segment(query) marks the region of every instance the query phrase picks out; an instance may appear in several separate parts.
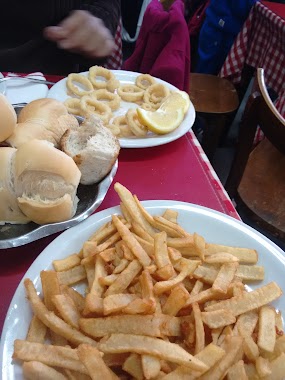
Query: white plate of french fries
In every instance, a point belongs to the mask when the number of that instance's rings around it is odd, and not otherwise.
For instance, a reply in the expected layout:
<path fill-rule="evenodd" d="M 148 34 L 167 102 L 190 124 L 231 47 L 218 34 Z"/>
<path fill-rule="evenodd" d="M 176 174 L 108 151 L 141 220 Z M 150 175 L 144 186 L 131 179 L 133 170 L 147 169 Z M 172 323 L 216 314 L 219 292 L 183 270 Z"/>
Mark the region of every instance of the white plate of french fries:
<path fill-rule="evenodd" d="M 285 263 L 284 252 L 267 238 L 241 222 L 219 212 L 195 205 L 177 201 L 141 201 L 120 183 L 114 185 L 120 199 L 120 206 L 101 211 L 57 237 L 36 259 L 18 286 L 8 311 L 1 339 L 2 380 L 45 378 L 60 379 L 208 379 L 285 379 L 285 340 L 282 315 L 285 311 L 285 301 L 281 291 L 285 286 Z"/>
<path fill-rule="evenodd" d="M 137 148 L 152 147 L 166 144 L 179 138 L 189 131 L 192 127 L 196 116 L 194 106 L 190 100 L 190 105 L 184 119 L 177 129 L 164 135 L 159 135 L 149 132 L 146 136 L 142 137 L 131 136 L 129 137 L 122 137 L 118 136 L 120 144 L 122 148 Z M 48 93 L 47 97 L 56 99 L 63 102 L 71 97 L 77 97 L 69 94 L 66 85 L 67 79 L 66 77 L 52 86 Z M 140 73 L 132 72 L 121 70 L 110 70 L 120 82 L 121 85 L 134 84 Z M 139 105 L 133 102 L 129 102 L 121 100 L 119 109 L 113 112 L 113 117 L 125 115 L 129 108 L 139 108 Z M 171 91 L 179 91 L 176 87 L 158 78 L 154 78 L 155 82 L 163 85 Z M 88 76 L 88 71 L 80 73 L 80 74 L 86 77 Z M 111 118 L 110 123 L 112 122 L 113 118 Z"/>

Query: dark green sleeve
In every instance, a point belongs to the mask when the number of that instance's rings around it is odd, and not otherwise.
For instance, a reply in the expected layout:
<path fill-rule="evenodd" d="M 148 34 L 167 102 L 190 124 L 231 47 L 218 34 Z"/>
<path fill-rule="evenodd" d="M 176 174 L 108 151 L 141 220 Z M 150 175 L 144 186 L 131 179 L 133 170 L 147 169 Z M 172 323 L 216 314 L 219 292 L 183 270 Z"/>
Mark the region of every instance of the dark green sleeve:
<path fill-rule="evenodd" d="M 121 14 L 121 0 L 105 0 L 89 1 L 85 0 L 84 4 L 81 7 L 81 9 L 87 10 L 95 16 L 99 18 L 103 21 L 105 25 L 111 32 L 114 37 L 117 27 Z"/>

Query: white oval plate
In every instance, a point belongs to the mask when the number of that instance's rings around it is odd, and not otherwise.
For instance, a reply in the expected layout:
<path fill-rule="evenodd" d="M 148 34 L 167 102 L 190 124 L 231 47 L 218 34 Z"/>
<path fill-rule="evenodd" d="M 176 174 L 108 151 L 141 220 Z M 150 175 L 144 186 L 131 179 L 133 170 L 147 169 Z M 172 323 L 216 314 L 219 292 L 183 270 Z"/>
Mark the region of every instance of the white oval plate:
<path fill-rule="evenodd" d="M 237 220 L 219 212 L 204 207 L 177 201 L 156 201 L 143 201 L 142 203 L 151 214 L 161 215 L 166 209 L 170 208 L 179 212 L 178 223 L 189 232 L 196 232 L 204 236 L 207 241 L 221 244 L 252 248 L 257 250 L 259 255 L 259 265 L 265 266 L 265 277 L 264 281 L 250 287 L 254 288 L 275 280 L 283 290 L 285 288 L 285 261 L 284 252 L 268 239 L 247 225 Z M 53 260 L 63 258 L 72 253 L 79 251 L 82 245 L 94 231 L 109 220 L 111 215 L 120 212 L 119 207 L 113 207 L 93 215 L 80 224 L 64 232 L 58 237 L 41 253 L 28 270 L 24 277 L 32 279 L 38 292 L 41 292 L 40 277 L 40 271 L 52 268 L 51 264 Z M 10 305 L 6 318 L 1 339 L 0 354 L 0 361 L 2 358 L 2 380 L 22 380 L 22 373 L 21 366 L 17 363 L 12 362 L 13 345 L 14 339 L 25 339 L 32 313 L 26 297 L 22 280 L 17 289 Z M 285 296 L 283 296 L 273 304 L 285 315 Z"/>
<path fill-rule="evenodd" d="M 5 82 L 0 82 L 0 93 L 3 94 L 5 93 L 6 87 L 6 82 L 4 81 Z M 0 79 L 4 77 L 2 73 L 0 71 Z"/>
<path fill-rule="evenodd" d="M 156 135 L 150 132 L 145 138 L 140 138 L 136 137 L 132 138 L 120 138 L 119 140 L 122 148 L 140 148 L 158 146 L 174 141 L 182 136 L 190 130 L 195 120 L 195 110 L 193 105 L 191 102 L 189 109 L 183 121 L 177 129 L 170 133 L 165 135 Z M 65 101 L 68 97 L 66 89 L 66 77 L 53 86 L 49 91 L 47 97 L 56 99 L 60 101 Z M 131 72 L 120 70 L 111 70 L 122 84 L 133 84 L 136 78 L 140 73 Z M 121 105 L 120 109 L 114 112 L 114 116 L 124 115 L 129 108 L 137 108 L 138 104 L 121 101 Z M 157 82 L 163 84 L 173 91 L 177 91 L 176 87 L 162 80 L 155 78 Z M 89 72 L 82 72 L 83 75 L 87 76 Z"/>

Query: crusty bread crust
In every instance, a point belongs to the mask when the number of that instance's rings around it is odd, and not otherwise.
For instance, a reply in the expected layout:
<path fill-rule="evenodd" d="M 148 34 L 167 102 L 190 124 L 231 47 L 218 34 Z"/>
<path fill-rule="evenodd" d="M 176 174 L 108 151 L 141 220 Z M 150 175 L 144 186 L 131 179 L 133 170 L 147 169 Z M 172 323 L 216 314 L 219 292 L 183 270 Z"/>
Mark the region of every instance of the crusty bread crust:
<path fill-rule="evenodd" d="M 38 99 L 27 104 L 21 111 L 18 117 L 18 123 L 12 134 L 7 138 L 7 142 L 13 147 L 19 148 L 24 143 L 29 141 L 32 139 L 46 140 L 52 143 L 57 147 L 59 146 L 59 142 L 63 134 L 68 128 L 73 129 L 79 126 L 77 119 L 72 115 L 68 114 L 67 110 L 63 103 L 53 99 L 45 98 L 43 99 Z"/>
<path fill-rule="evenodd" d="M 16 152 L 16 149 L 8 147 L 2 147 L 0 150 L 0 224 L 7 223 L 18 223 L 20 224 L 27 223 L 29 220 L 22 212 L 19 207 L 13 185 L 13 175 L 11 170 L 14 156 Z"/>
<path fill-rule="evenodd" d="M 38 224 L 45 224 L 59 222 L 67 220 L 71 218 L 74 214 L 73 200 L 70 195 L 66 194 L 65 196 L 55 201 L 47 203 L 41 202 L 37 200 L 30 199 L 22 197 L 18 197 L 18 203 L 20 208 L 24 214 L 29 215 L 31 220 Z"/>
<path fill-rule="evenodd" d="M 0 142 L 1 142 L 5 141 L 8 137 L 12 135 L 16 127 L 17 120 L 17 116 L 15 111 L 13 107 L 9 102 L 6 97 L 2 94 L 0 94 Z"/>

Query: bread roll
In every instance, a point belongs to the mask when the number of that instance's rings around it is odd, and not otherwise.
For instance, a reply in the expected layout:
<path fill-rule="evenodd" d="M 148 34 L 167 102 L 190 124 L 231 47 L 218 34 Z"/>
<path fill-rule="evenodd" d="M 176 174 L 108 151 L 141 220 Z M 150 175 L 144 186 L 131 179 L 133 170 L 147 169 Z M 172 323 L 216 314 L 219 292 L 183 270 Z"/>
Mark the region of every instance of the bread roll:
<path fill-rule="evenodd" d="M 76 128 L 79 126 L 77 119 L 72 115 L 68 114 L 67 110 L 64 104 L 54 99 L 44 98 L 35 100 L 26 105 L 21 111 L 18 117 L 18 123 L 14 132 L 6 141 L 13 147 L 17 148 L 26 142 L 30 141 L 32 139 L 46 140 L 52 143 L 57 147 L 59 146 L 59 141 L 66 130 Z"/>
<path fill-rule="evenodd" d="M 8 137 L 12 135 L 16 127 L 17 120 L 17 116 L 15 111 L 13 107 L 4 95 L 0 94 L 0 142 L 1 142 L 5 141 Z"/>
<path fill-rule="evenodd" d="M 78 130 L 67 130 L 61 140 L 61 149 L 74 160 L 81 172 L 81 183 L 85 185 L 96 183 L 105 177 L 109 173 L 119 154 L 120 146 L 117 138 L 113 135 L 111 131 L 103 126 L 101 120 L 92 115 L 82 123 Z"/>
<path fill-rule="evenodd" d="M 13 161 L 16 151 L 16 149 L 8 147 L 2 147 L 0 150 L 0 224 L 9 223 L 17 223 L 21 224 L 26 223 L 30 220 L 23 214 L 18 205 L 17 198 L 14 190 L 13 171 Z"/>
<path fill-rule="evenodd" d="M 76 194 L 81 174 L 73 160 L 67 155 L 54 147 L 51 143 L 44 140 L 32 140 L 21 145 L 15 155 L 15 190 L 19 206 L 23 213 L 36 223 L 40 224 L 44 224 L 64 221 L 72 218 L 76 211 L 78 201 Z"/>

